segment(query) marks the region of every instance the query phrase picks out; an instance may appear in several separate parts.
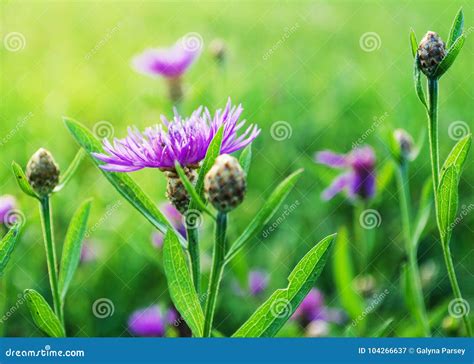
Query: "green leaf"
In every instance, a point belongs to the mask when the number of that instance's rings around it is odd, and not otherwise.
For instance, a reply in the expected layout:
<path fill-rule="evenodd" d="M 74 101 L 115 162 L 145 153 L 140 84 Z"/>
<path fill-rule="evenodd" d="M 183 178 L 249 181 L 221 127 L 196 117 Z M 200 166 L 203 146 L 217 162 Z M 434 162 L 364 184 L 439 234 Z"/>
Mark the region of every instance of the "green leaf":
<path fill-rule="evenodd" d="M 258 213 L 230 248 L 225 258 L 225 262 L 227 263 L 247 244 L 251 241 L 254 237 L 272 217 L 276 212 L 283 201 L 293 188 L 301 176 L 303 169 L 300 169 L 294 172 L 279 184 L 266 201 Z"/>
<path fill-rule="evenodd" d="M 26 194 L 32 197 L 39 199 L 39 196 L 35 193 L 33 189 L 29 183 L 23 170 L 17 163 L 13 161 L 12 163 L 12 167 L 13 173 L 16 178 L 18 184 L 22 191 Z"/>
<path fill-rule="evenodd" d="M 458 55 L 464 44 L 465 40 L 465 35 L 461 35 L 447 51 L 445 56 L 439 64 L 434 73 L 434 77 L 439 78 L 451 67 Z"/>
<path fill-rule="evenodd" d="M 454 226 L 458 207 L 458 191 L 459 173 L 455 165 L 452 165 L 447 168 L 442 176 L 437 193 L 438 195 L 438 223 L 440 228 L 441 236 L 443 244 L 449 244 L 452 230 Z"/>
<path fill-rule="evenodd" d="M 389 185 L 393 178 L 394 174 L 394 164 L 390 161 L 386 161 L 388 162 L 385 162 L 377 173 L 377 185 L 376 189 L 379 195 L 381 196 L 381 194 Z"/>
<path fill-rule="evenodd" d="M 414 81 L 416 93 L 419 99 L 422 103 L 428 112 L 428 108 L 427 104 L 426 99 L 421 81 L 421 73 L 419 68 L 419 64 L 418 55 L 415 56 L 414 65 Z"/>
<path fill-rule="evenodd" d="M 246 175 L 248 175 L 251 163 L 252 157 L 252 144 L 250 143 L 241 153 L 239 157 L 239 162 L 243 169 Z"/>
<path fill-rule="evenodd" d="M 289 275 L 288 279 L 289 285 L 284 289 L 279 289 L 273 293 L 237 331 L 231 336 L 236 337 L 273 337 L 293 314 L 304 298 L 310 291 L 325 265 L 329 254 L 329 248 L 334 240 L 335 234 L 325 238 L 308 252 L 300 261 Z"/>
<path fill-rule="evenodd" d="M 12 253 L 15 247 L 15 245 L 21 229 L 21 224 L 17 223 L 12 226 L 4 237 L 0 241 L 0 278 L 4 271 Z"/>
<path fill-rule="evenodd" d="M 50 307 L 44 298 L 36 291 L 32 289 L 26 289 L 24 292 L 24 296 L 26 300 L 27 306 L 29 310 L 34 322 L 38 328 L 51 337 L 65 337 L 64 329 L 61 324 L 59 320 Z"/>
<path fill-rule="evenodd" d="M 172 226 L 150 198 L 133 180 L 127 173 L 109 172 L 100 168 L 101 162 L 94 157 L 91 153 L 102 153 L 102 148 L 101 144 L 87 128 L 78 122 L 68 118 L 63 118 L 68 129 L 76 141 L 86 152 L 94 163 L 113 186 L 126 200 L 150 222 L 157 230 L 165 234 L 168 228 L 172 228 Z M 180 241 L 183 246 L 187 246 L 187 242 L 180 235 Z"/>
<path fill-rule="evenodd" d="M 459 173 L 461 173 L 471 145 L 471 134 L 468 134 L 457 142 L 453 148 L 445 161 L 441 170 L 442 175 L 448 167 L 453 165 L 457 167 Z"/>
<path fill-rule="evenodd" d="M 432 200 L 433 191 L 431 178 L 428 178 L 423 186 L 417 214 L 415 219 L 412 239 L 412 243 L 416 248 L 418 244 L 424 231 L 431 214 Z"/>
<path fill-rule="evenodd" d="M 390 318 L 382 323 L 379 327 L 377 327 L 373 333 L 369 335 L 368 336 L 372 338 L 377 337 L 387 337 L 393 329 L 394 318 Z"/>
<path fill-rule="evenodd" d="M 185 173 L 181 166 L 176 161 L 175 168 L 186 190 L 191 197 L 191 199 L 197 207 L 199 211 L 203 211 L 207 213 L 211 217 L 215 220 L 215 217 L 209 209 L 207 209 L 205 202 L 201 198 L 188 178 Z"/>
<path fill-rule="evenodd" d="M 333 273 L 335 284 L 340 302 L 343 308 L 345 309 L 352 320 L 356 320 L 362 313 L 364 309 L 364 301 L 354 289 L 353 284 L 354 277 L 352 260 L 350 254 L 350 246 L 347 228 L 341 227 L 338 233 L 333 254 Z M 358 324 L 362 324 L 361 328 L 365 326 L 365 321 L 363 321 Z"/>
<path fill-rule="evenodd" d="M 410 42 L 412 54 L 413 57 L 415 58 L 417 54 L 418 47 L 418 43 L 416 39 L 416 36 L 413 29 L 411 29 L 410 34 Z"/>
<path fill-rule="evenodd" d="M 464 21 L 464 17 L 462 7 L 458 12 L 453 22 L 448 39 L 448 40 L 445 47 L 449 49 L 462 34 L 463 32 Z"/>
<path fill-rule="evenodd" d="M 415 278 L 412 273 L 407 264 L 406 263 L 402 265 L 401 274 L 401 286 L 403 293 L 406 307 L 413 317 L 418 317 L 418 313 L 416 308 L 417 306 L 416 299 L 414 295 L 415 290 L 413 285 Z"/>
<path fill-rule="evenodd" d="M 171 298 L 176 308 L 182 316 L 192 331 L 194 336 L 199 337 L 203 336 L 204 317 L 198 296 L 195 289 L 192 281 L 191 274 L 186 263 L 184 252 L 180 245 L 176 235 L 173 231 L 169 230 L 166 234 L 164 239 L 163 254 L 163 264 L 167 280 Z"/>
<path fill-rule="evenodd" d="M 72 218 L 67 231 L 62 254 L 59 277 L 59 289 L 63 300 L 65 297 L 71 281 L 79 263 L 83 240 L 86 230 L 88 218 L 91 206 L 91 199 L 87 200 L 77 209 Z"/>
<path fill-rule="evenodd" d="M 85 153 L 83 149 L 81 149 L 83 148 L 79 149 L 70 165 L 62 175 L 60 182 L 54 189 L 54 192 L 57 192 L 63 189 L 67 184 L 73 176 L 80 164 L 85 155 Z"/>

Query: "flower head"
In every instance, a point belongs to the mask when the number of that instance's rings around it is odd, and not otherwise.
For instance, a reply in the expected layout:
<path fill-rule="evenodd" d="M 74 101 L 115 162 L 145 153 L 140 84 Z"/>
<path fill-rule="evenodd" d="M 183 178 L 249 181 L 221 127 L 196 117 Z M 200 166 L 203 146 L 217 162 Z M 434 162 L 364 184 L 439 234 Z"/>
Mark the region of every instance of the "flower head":
<path fill-rule="evenodd" d="M 15 218 L 15 216 L 14 215 L 10 215 L 12 211 L 16 209 L 16 205 L 17 206 L 15 197 L 11 195 L 2 195 L 4 196 L 0 196 L 0 225 L 4 224 L 5 225 L 10 225 L 12 221 L 10 220 Z"/>
<path fill-rule="evenodd" d="M 129 128 L 127 137 L 123 139 L 114 138 L 113 145 L 105 138 L 103 145 L 105 153 L 94 153 L 96 158 L 106 163 L 100 167 L 105 170 L 117 172 L 130 172 L 145 168 L 155 168 L 174 171 L 175 161 L 184 167 L 196 167 L 204 158 L 211 141 L 221 126 L 224 125 L 223 139 L 221 149 L 221 154 L 228 154 L 243 148 L 254 140 L 261 130 L 256 126 L 252 124 L 238 137 L 238 131 L 245 125 L 245 120 L 239 121 L 242 110 L 241 104 L 237 107 L 231 105 L 230 98 L 224 110 L 217 110 L 212 118 L 208 109 L 199 108 L 192 113 L 190 117 L 183 119 L 175 112 L 174 118 L 170 121 L 162 117 L 163 124 L 147 127 L 143 133 L 139 132 L 137 128 Z"/>
<path fill-rule="evenodd" d="M 249 289 L 250 293 L 254 296 L 256 296 L 263 292 L 267 287 L 268 285 L 269 277 L 267 273 L 262 271 L 254 270 L 256 271 L 251 271 L 249 274 L 248 281 Z"/>
<path fill-rule="evenodd" d="M 28 163 L 26 169 L 26 174 L 28 181 L 34 190 L 41 196 L 49 195 L 59 182 L 59 176 L 60 172 L 59 168 L 50 152 L 43 148 L 41 148 L 33 154 Z"/>
<path fill-rule="evenodd" d="M 406 130 L 402 129 L 396 129 L 394 132 L 394 138 L 398 146 L 399 152 L 399 156 L 401 160 L 413 160 L 415 157 L 414 142 L 412 137 Z"/>
<path fill-rule="evenodd" d="M 323 191 L 322 195 L 323 199 L 328 200 L 334 197 L 335 195 L 345 189 L 351 198 L 358 196 L 363 199 L 369 199 L 375 194 L 375 155 L 373 149 L 368 146 L 364 147 L 358 148 L 345 155 L 337 154 L 330 151 L 326 151 L 318 152 L 315 158 L 318 163 L 324 164 L 334 168 L 344 168 L 348 170 L 336 178 L 328 188 Z"/>
<path fill-rule="evenodd" d="M 442 61 L 446 54 L 445 44 L 436 32 L 428 31 L 420 43 L 417 51 L 420 68 L 424 74 L 428 77 L 434 76 L 434 74 L 440 62 Z"/>
<path fill-rule="evenodd" d="M 201 45 L 190 45 L 185 36 L 177 41 L 174 45 L 168 48 L 148 49 L 141 54 L 134 57 L 132 61 L 132 64 L 135 70 L 143 74 L 154 76 L 158 75 L 168 78 L 175 78 L 180 76 L 192 65 L 199 55 L 201 51 Z"/>
<path fill-rule="evenodd" d="M 133 312 L 128 321 L 128 327 L 130 332 L 137 336 L 154 337 L 163 337 L 165 334 L 167 326 L 171 323 L 170 318 L 174 316 L 169 313 L 163 313 L 161 309 L 157 304 L 144 309 L 137 310 Z"/>

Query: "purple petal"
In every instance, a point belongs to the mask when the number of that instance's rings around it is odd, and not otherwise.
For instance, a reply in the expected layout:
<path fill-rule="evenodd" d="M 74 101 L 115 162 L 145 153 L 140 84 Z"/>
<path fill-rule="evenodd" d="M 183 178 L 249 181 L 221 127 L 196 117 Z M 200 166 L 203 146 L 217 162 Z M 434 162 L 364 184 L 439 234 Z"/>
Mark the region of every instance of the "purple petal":
<path fill-rule="evenodd" d="M 335 178 L 329 187 L 326 188 L 322 193 L 322 199 L 326 200 L 330 200 L 331 199 L 337 194 L 343 190 L 351 184 L 354 178 L 354 174 L 352 172 L 349 172 L 342 174 Z"/>
<path fill-rule="evenodd" d="M 335 168 L 340 168 L 347 167 L 348 165 L 347 158 L 345 155 L 341 154 L 337 154 L 333 152 L 329 151 L 322 151 L 317 153 L 316 152 L 315 158 L 316 162 L 322 164 Z"/>

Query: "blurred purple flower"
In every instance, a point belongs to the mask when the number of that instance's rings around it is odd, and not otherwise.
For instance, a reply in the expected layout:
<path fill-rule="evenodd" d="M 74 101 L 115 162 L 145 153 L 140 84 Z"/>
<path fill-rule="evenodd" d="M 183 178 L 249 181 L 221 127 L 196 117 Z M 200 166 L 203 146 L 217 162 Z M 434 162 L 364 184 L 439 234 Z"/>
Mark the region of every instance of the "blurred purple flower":
<path fill-rule="evenodd" d="M 232 106 L 230 98 L 224 110 L 218 109 L 212 118 L 208 109 L 198 108 L 190 117 L 183 120 L 176 112 L 173 120 L 169 121 L 162 116 L 166 131 L 161 124 L 146 128 L 144 132 L 140 133 L 137 128 L 129 128 L 127 137 L 123 139 L 114 138 L 113 145 L 106 139 L 102 142 L 106 154 L 94 153 L 96 158 L 106 163 L 100 167 L 105 170 L 119 172 L 129 172 L 139 170 L 143 168 L 158 168 L 162 170 L 174 170 L 175 162 L 179 162 L 181 166 L 194 166 L 200 163 L 204 158 L 210 143 L 221 125 L 225 125 L 221 150 L 221 154 L 228 154 L 243 148 L 252 142 L 261 133 L 257 126 L 252 124 L 238 137 L 237 132 L 244 126 L 245 120 L 238 120 L 243 110 L 242 106 Z"/>
<path fill-rule="evenodd" d="M 266 289 L 268 285 L 269 277 L 267 273 L 262 271 L 254 270 L 256 271 L 252 271 L 249 273 L 248 284 L 250 293 L 254 296 L 256 296 L 260 294 Z"/>
<path fill-rule="evenodd" d="M 375 155 L 373 149 L 369 146 L 353 149 L 350 153 L 344 155 L 334 153 L 330 151 L 322 151 L 315 154 L 316 162 L 327 165 L 333 168 L 345 168 L 347 171 L 338 176 L 329 187 L 324 190 L 321 197 L 327 201 L 343 190 L 347 191 L 349 197 L 353 198 L 357 196 L 363 199 L 370 199 L 375 194 Z"/>
<path fill-rule="evenodd" d="M 4 196 L 0 196 L 0 225 L 4 224 L 5 225 L 9 225 L 15 222 L 16 218 L 14 214 L 12 216 L 11 212 L 17 208 L 17 205 L 15 197 L 11 195 L 2 195 Z"/>
<path fill-rule="evenodd" d="M 176 208 L 170 203 L 164 203 L 160 209 L 163 213 L 168 219 L 172 225 L 182 236 L 186 238 L 186 228 L 184 224 L 183 225 L 183 220 L 182 216 Z M 152 233 L 152 243 L 155 247 L 160 249 L 162 248 L 164 236 L 161 232 L 156 231 Z"/>
<path fill-rule="evenodd" d="M 181 38 L 172 46 L 168 48 L 147 49 L 142 53 L 134 57 L 132 61 L 132 65 L 137 72 L 147 75 L 155 76 L 159 75 L 168 78 L 173 78 L 181 76 L 193 63 L 200 54 L 202 46 L 202 42 L 199 38 L 195 40 L 186 36 Z"/>
<path fill-rule="evenodd" d="M 136 336 L 155 337 L 163 337 L 165 334 L 167 326 L 177 320 L 170 310 L 164 314 L 158 305 L 154 305 L 147 308 L 138 310 L 132 313 L 128 321 L 128 327 L 130 332 Z"/>
<path fill-rule="evenodd" d="M 96 260 L 97 256 L 97 252 L 95 247 L 92 241 L 87 239 L 83 241 L 82 250 L 81 248 L 80 262 L 82 263 L 86 263 L 91 262 Z"/>

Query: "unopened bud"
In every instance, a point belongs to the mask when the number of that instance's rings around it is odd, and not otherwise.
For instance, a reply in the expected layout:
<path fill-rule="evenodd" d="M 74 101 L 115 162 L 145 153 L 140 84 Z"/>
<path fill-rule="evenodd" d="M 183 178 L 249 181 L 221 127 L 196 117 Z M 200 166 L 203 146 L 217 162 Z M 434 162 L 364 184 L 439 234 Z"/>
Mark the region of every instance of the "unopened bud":
<path fill-rule="evenodd" d="M 172 204 L 180 213 L 184 215 L 188 209 L 190 201 L 190 197 L 183 183 L 178 175 L 175 171 L 167 171 L 166 173 L 168 178 L 167 183 L 167 190 L 166 195 L 168 199 Z M 194 184 L 196 180 L 197 176 L 195 169 L 186 167 L 185 166 L 184 171 L 190 182 Z"/>
<path fill-rule="evenodd" d="M 446 54 L 445 45 L 437 33 L 430 31 L 429 30 L 421 41 L 418 48 L 418 54 L 419 64 L 420 68 L 424 74 L 428 77 L 433 77 L 436 70 L 440 62 L 442 61 Z"/>
<path fill-rule="evenodd" d="M 59 168 L 50 152 L 44 148 L 40 148 L 30 159 L 26 168 L 26 174 L 28 181 L 36 193 L 41 196 L 46 196 L 50 194 L 57 185 L 59 181 L 59 176 L 60 172 Z"/>
<path fill-rule="evenodd" d="M 414 158 L 414 144 L 413 139 L 409 133 L 403 129 L 396 129 L 394 132 L 394 137 L 396 142 L 397 142 L 400 152 L 400 156 L 402 159 L 409 160 L 413 160 Z"/>
<path fill-rule="evenodd" d="M 246 190 L 246 177 L 244 172 L 237 159 L 227 154 L 223 154 L 217 158 L 213 166 L 206 175 L 205 180 L 205 191 L 208 199 L 215 208 L 221 212 L 227 212 L 235 208 L 243 201 Z"/>
<path fill-rule="evenodd" d="M 220 63 L 224 61 L 225 60 L 226 52 L 226 46 L 223 40 L 219 38 L 215 39 L 210 43 L 209 50 L 211 54 L 216 61 Z"/>

